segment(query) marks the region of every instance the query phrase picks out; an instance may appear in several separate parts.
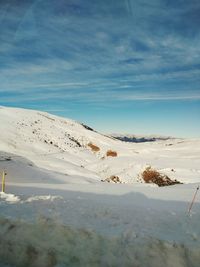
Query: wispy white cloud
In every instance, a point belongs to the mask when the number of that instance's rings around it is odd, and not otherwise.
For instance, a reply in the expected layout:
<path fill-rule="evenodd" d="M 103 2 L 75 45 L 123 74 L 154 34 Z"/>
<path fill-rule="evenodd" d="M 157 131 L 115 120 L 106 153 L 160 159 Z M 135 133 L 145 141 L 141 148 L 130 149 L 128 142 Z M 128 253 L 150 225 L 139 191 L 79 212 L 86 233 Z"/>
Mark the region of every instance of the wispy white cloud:
<path fill-rule="evenodd" d="M 85 90 L 77 89 L 76 91 L 72 90 L 62 91 L 54 90 L 42 91 L 38 91 L 36 94 L 35 91 L 20 93 L 18 97 L 11 97 L 10 95 L 1 97 L 1 102 L 8 103 L 43 103 L 47 104 L 52 102 L 57 103 L 65 101 L 68 103 L 72 100 L 72 103 L 83 103 L 94 104 L 98 106 L 103 104 L 109 106 L 114 103 L 121 103 L 137 101 L 200 101 L 200 89 L 190 89 L 190 93 L 189 91 L 180 89 L 179 91 L 175 90 L 171 90 L 170 92 L 164 90 L 160 91 L 153 89 L 142 93 L 139 89 L 137 91 L 121 90 L 112 90 L 108 91 L 96 90 Z M 49 108 L 49 110 L 54 110 L 54 108 Z M 61 110 L 64 108 L 62 106 Z M 59 110 L 56 108 L 57 112 Z"/>
<path fill-rule="evenodd" d="M 103 102 L 142 101 L 169 101 L 178 100 L 183 101 L 199 100 L 200 68 L 199 56 L 200 52 L 200 33 L 193 20 L 187 21 L 182 26 L 178 20 L 182 21 L 183 15 L 188 11 L 199 7 L 196 1 L 192 1 L 179 7 L 171 1 L 154 0 L 150 2 L 146 0 L 142 1 L 135 0 L 117 1 L 114 5 L 104 0 L 93 3 L 86 1 L 82 4 L 78 1 L 75 10 L 68 0 L 63 10 L 56 1 L 44 1 L 34 1 L 34 5 L 28 5 L 20 10 L 20 6 L 12 7 L 10 12 L 7 4 L 0 21 L 1 25 L 0 33 L 3 37 L 0 46 L 0 81 L 0 99 L 1 103 L 49 101 L 73 100 L 78 102 L 102 104 Z M 189 31 L 189 24 L 195 26 Z M 170 92 L 163 94 L 164 90 Z M 21 19 L 18 14 L 22 14 Z"/>
<path fill-rule="evenodd" d="M 180 96 L 172 95 L 165 95 L 167 96 L 161 95 L 143 95 L 144 96 L 130 95 L 123 96 L 119 99 L 122 101 L 124 100 L 127 101 L 178 101 L 176 100 L 183 101 L 200 100 L 200 94 L 196 95 L 178 95 Z"/>

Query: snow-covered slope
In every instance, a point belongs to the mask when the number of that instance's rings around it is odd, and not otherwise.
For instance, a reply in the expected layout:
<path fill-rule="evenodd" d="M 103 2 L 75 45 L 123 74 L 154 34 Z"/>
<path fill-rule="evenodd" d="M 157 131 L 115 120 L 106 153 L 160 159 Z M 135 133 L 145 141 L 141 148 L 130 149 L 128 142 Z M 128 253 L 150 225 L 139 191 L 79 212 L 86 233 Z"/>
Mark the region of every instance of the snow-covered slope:
<path fill-rule="evenodd" d="M 42 112 L 28 110 L 0 107 L 0 150 L 22 156 L 34 162 L 37 166 L 68 175 L 79 175 L 93 178 L 99 180 L 99 176 L 95 172 L 87 170 L 84 166 L 94 161 L 104 155 L 105 152 L 117 142 L 109 138 L 99 134 L 76 122 L 68 119 L 61 118 Z M 91 152 L 91 150 L 88 146 L 89 143 L 93 143 L 101 147 L 101 149 L 98 154 Z"/>
<path fill-rule="evenodd" d="M 172 139 L 146 143 L 133 144 L 122 142 L 96 132 L 86 126 L 72 120 L 62 118 L 43 112 L 14 108 L 0 107 L 0 151 L 2 151 L 24 157 L 40 168 L 59 173 L 63 176 L 62 181 L 75 183 L 77 179 L 81 183 L 88 183 L 101 181 L 114 175 L 119 177 L 122 182 L 130 183 L 141 182 L 139 178 L 140 174 L 147 166 L 151 166 L 171 177 L 185 183 L 200 182 L 200 140 L 192 140 Z M 109 150 L 116 152 L 116 157 L 106 156 Z"/>

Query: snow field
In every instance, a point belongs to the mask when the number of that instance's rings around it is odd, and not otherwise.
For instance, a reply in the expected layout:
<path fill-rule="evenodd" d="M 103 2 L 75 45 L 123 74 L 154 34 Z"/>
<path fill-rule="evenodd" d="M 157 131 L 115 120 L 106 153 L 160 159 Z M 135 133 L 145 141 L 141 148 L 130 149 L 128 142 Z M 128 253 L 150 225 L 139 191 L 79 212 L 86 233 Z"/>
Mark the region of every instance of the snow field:
<path fill-rule="evenodd" d="M 100 134 L 74 121 L 57 117 L 43 112 L 0 107 L 0 175 L 4 169 L 7 173 L 5 193 L 0 193 L 0 267 L 53 267 L 104 266 L 159 267 L 164 265 L 168 267 L 200 267 L 200 194 L 198 194 L 189 217 L 188 209 L 196 189 L 200 181 L 200 140 L 169 139 L 146 143 L 125 143 Z M 160 172 L 180 181 L 185 184 L 160 188 L 152 184 L 145 184 L 141 179 L 141 173 L 147 166 L 151 166 Z M 101 181 L 113 175 L 120 176 L 121 185 Z M 106 157 L 107 150 L 117 151 L 117 157 Z M 88 145 L 90 142 L 101 149 L 95 153 Z"/>
<path fill-rule="evenodd" d="M 195 205 L 192 216 L 187 216 L 184 203 L 178 203 L 174 207 L 175 202 L 170 203 L 156 200 L 152 201 L 141 195 L 133 194 L 121 197 L 117 196 L 96 196 L 92 194 L 66 191 L 61 198 L 41 195 L 32 197 L 23 195 L 18 196 L 21 201 L 11 204 L 7 204 L 5 199 L 0 202 L 0 212 L 4 211 L 4 216 L 0 218 L 0 262 L 16 267 L 31 266 L 35 267 L 42 266 L 71 266 L 117 266 L 160 267 L 163 261 L 167 267 L 198 267 L 200 260 L 200 228 L 198 227 L 200 218 L 200 205 Z"/>
<path fill-rule="evenodd" d="M 82 181 L 86 180 L 90 178 L 96 181 L 104 180 L 112 175 L 118 175 L 123 183 L 136 183 L 141 182 L 138 176 L 147 166 L 151 166 L 166 174 L 173 179 L 186 183 L 195 183 L 200 182 L 200 140 L 169 139 L 160 141 L 145 143 L 125 143 L 87 129 L 81 124 L 71 120 L 62 118 L 38 111 L 0 107 L 0 150 L 6 152 L 18 155 L 27 159 L 40 168 L 67 175 L 80 176 Z M 89 142 L 97 146 L 101 149 L 97 152 L 93 152 L 88 146 Z M 117 157 L 106 157 L 107 150 L 117 151 Z"/>

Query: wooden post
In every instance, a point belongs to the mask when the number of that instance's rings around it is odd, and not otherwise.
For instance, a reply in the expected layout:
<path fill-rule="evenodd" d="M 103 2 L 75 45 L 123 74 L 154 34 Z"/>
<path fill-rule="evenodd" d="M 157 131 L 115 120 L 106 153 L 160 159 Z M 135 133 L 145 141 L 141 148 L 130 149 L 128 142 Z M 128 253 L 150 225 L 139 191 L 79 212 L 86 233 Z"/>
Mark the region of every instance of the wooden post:
<path fill-rule="evenodd" d="M 2 192 L 5 192 L 5 178 L 6 174 L 4 170 L 2 174 Z"/>
<path fill-rule="evenodd" d="M 196 189 L 196 191 L 193 198 L 189 208 L 188 211 L 189 216 L 191 211 L 191 210 L 196 198 L 199 188 L 199 185 Z"/>

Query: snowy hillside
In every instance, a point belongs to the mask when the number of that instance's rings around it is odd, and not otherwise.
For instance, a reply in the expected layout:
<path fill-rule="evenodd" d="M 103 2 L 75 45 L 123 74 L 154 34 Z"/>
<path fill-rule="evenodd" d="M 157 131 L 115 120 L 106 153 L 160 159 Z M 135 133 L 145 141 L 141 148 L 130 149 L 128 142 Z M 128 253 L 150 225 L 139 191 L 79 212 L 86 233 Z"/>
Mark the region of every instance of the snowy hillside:
<path fill-rule="evenodd" d="M 112 176 L 118 176 L 121 182 L 131 183 L 140 182 L 139 176 L 144 169 L 148 166 L 155 168 L 172 178 L 185 183 L 198 182 L 200 179 L 199 174 L 200 144 L 200 140 L 180 140 L 172 139 L 150 143 L 140 144 L 132 144 L 124 143 L 96 132 L 88 127 L 69 119 L 62 118 L 42 112 L 30 110 L 0 107 L 0 150 L 9 153 L 15 154 L 23 157 L 29 160 L 38 167 L 65 175 L 63 179 L 67 182 L 76 182 L 76 179 L 83 183 L 88 183 L 104 180 Z M 69 178 L 68 176 L 74 176 L 74 179 Z"/>
<path fill-rule="evenodd" d="M 39 267 L 116 266 L 161 267 L 164 261 L 166 267 L 199 267 L 200 257 L 200 192 L 197 193 L 194 205 L 188 214 L 188 209 L 197 187 L 200 182 L 200 140 L 172 139 L 141 143 L 126 143 L 96 132 L 89 127 L 69 119 L 62 118 L 38 111 L 0 107 L 0 176 L 6 170 L 6 180 L 5 193 L 0 193 L 0 267 L 19 267 L 26 266 Z M 150 167 L 165 176 L 183 183 L 165 187 L 160 187 L 151 183 L 145 184 L 142 174 Z"/>

